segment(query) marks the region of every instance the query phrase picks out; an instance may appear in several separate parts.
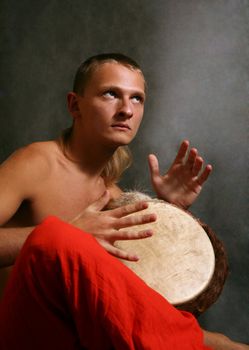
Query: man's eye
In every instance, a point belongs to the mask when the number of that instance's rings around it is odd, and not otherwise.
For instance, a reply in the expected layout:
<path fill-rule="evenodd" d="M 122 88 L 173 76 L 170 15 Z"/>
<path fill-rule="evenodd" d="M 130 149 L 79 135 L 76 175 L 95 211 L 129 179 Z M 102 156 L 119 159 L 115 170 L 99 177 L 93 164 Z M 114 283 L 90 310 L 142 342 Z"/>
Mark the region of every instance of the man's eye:
<path fill-rule="evenodd" d="M 143 99 L 142 96 L 136 95 L 131 98 L 137 103 L 143 103 Z"/>
<path fill-rule="evenodd" d="M 117 96 L 117 94 L 113 91 L 109 90 L 109 91 L 104 92 L 103 96 L 104 94 L 104 96 L 113 98 Z"/>

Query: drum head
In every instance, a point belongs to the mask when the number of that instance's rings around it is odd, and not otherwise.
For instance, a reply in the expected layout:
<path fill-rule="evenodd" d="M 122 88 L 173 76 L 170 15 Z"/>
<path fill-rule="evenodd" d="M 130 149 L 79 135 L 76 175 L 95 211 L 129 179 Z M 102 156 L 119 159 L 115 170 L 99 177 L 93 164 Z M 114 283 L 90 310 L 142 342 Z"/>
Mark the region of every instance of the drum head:
<path fill-rule="evenodd" d="M 215 267 L 215 257 L 212 245 L 207 234 L 198 221 L 186 212 L 172 205 L 162 201 L 154 200 L 150 200 L 148 208 L 141 212 L 141 214 L 150 213 L 156 213 L 157 217 L 157 221 L 153 223 L 132 227 L 133 230 L 138 231 L 150 228 L 154 230 L 154 235 L 148 238 L 136 240 L 122 241 L 118 241 L 115 245 L 127 251 L 137 254 L 140 257 L 138 262 L 121 261 L 131 269 L 151 287 L 165 297 L 168 301 L 174 305 L 179 305 L 193 299 L 205 290 L 209 283 L 213 275 Z"/>

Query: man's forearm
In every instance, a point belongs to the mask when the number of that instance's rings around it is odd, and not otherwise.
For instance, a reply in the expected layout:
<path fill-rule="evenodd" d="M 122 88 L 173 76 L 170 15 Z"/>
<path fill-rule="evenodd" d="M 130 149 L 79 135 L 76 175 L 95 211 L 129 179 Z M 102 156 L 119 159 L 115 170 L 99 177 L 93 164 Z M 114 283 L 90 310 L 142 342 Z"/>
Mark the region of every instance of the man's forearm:
<path fill-rule="evenodd" d="M 26 239 L 30 233 L 34 228 L 35 227 L 23 227 L 19 228 L 0 228 L 0 268 L 3 267 L 9 266 L 14 264 L 15 260 L 21 249 Z"/>
<path fill-rule="evenodd" d="M 210 347 L 214 350 L 249 350 L 249 346 L 245 344 L 235 342 L 230 339 L 224 335 L 219 333 L 215 333 L 204 330 L 203 332 L 204 334 L 204 343 L 205 345 Z"/>

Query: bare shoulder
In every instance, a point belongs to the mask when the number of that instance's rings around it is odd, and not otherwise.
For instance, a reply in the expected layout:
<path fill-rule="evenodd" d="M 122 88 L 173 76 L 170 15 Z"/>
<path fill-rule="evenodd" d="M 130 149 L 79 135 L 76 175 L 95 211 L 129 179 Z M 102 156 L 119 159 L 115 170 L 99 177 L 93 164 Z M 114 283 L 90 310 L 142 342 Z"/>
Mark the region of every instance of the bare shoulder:
<path fill-rule="evenodd" d="M 0 185 L 4 183 L 9 185 L 13 185 L 16 183 L 20 188 L 20 183 L 27 186 L 37 180 L 41 181 L 43 177 L 47 177 L 48 174 L 51 168 L 51 164 L 53 164 L 53 159 L 58 148 L 55 141 L 49 141 L 47 142 L 37 142 L 21 148 L 17 150 L 8 158 L 0 165 Z"/>
<path fill-rule="evenodd" d="M 17 211 L 19 207 L 24 200 L 32 200 L 37 192 L 40 185 L 50 176 L 52 160 L 54 156 L 53 153 L 58 152 L 56 142 L 41 142 L 29 145 L 17 150 L 7 159 L 0 165 L 0 224 L 6 223 Z"/>
<path fill-rule="evenodd" d="M 23 147 L 17 150 L 6 159 L 0 166 L 2 168 L 9 166 L 23 166 L 21 167 L 30 166 L 33 164 L 37 165 L 39 169 L 40 168 L 48 166 L 52 159 L 52 155 L 57 148 L 55 141 L 49 141 L 45 142 L 36 142 Z"/>

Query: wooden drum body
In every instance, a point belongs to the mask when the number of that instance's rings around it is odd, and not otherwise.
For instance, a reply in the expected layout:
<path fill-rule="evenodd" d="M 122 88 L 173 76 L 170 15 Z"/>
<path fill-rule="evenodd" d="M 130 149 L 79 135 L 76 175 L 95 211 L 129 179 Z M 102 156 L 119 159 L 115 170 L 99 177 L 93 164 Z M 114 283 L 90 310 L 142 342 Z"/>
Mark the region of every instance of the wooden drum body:
<path fill-rule="evenodd" d="M 149 198 L 139 194 L 131 192 L 123 195 L 120 200 L 112 202 L 110 206 L 112 208 L 139 200 L 145 199 L 148 203 L 149 207 L 140 213 L 130 215 L 139 215 L 147 213 L 154 213 L 158 216 L 156 222 L 148 224 L 131 227 L 135 232 L 149 228 L 153 229 L 154 235 L 148 238 L 136 240 L 117 241 L 115 245 L 129 252 L 135 253 L 140 257 L 138 262 L 121 261 L 137 274 L 141 278 L 152 288 L 162 295 L 172 304 L 178 308 L 188 311 L 197 316 L 203 312 L 212 304 L 216 301 L 222 290 L 228 272 L 226 254 L 223 246 L 214 233 L 208 226 L 202 223 L 187 212 L 163 201 Z"/>

